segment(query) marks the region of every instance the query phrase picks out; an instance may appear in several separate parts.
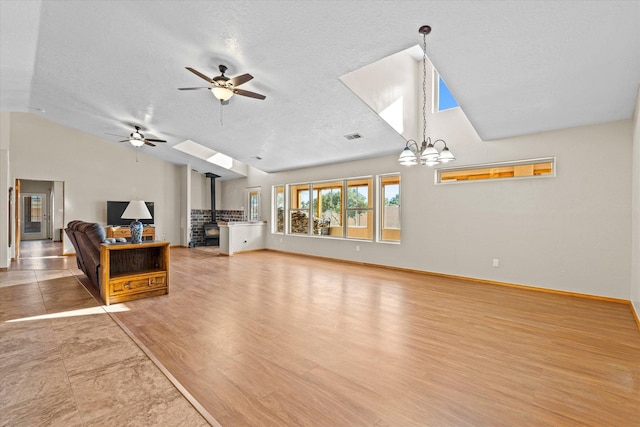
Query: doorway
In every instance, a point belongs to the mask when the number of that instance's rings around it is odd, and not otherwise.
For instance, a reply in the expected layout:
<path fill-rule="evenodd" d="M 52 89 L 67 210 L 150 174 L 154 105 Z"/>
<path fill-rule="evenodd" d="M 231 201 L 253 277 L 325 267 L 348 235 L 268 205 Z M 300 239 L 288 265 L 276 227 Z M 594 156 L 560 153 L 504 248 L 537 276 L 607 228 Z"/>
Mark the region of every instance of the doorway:
<path fill-rule="evenodd" d="M 64 251 L 62 234 L 64 225 L 64 183 L 60 181 L 45 181 L 21 179 L 16 179 L 16 186 L 15 204 L 16 244 L 15 258 L 46 258 L 62 256 Z"/>

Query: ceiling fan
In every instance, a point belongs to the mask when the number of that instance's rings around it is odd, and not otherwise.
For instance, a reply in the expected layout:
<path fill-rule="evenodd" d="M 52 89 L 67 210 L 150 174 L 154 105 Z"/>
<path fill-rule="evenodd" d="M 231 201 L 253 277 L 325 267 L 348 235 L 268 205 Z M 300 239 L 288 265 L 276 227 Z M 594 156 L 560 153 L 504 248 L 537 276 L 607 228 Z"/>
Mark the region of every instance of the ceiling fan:
<path fill-rule="evenodd" d="M 236 88 L 254 78 L 249 74 L 244 74 L 231 78 L 224 75 L 227 70 L 226 65 L 219 65 L 219 70 L 221 75 L 210 78 L 198 71 L 190 67 L 185 68 L 214 86 L 209 87 L 199 87 L 177 88 L 180 90 L 186 90 L 209 89 L 216 98 L 224 105 L 228 104 L 230 98 L 235 94 L 257 99 L 264 100 L 267 96 L 253 92 Z"/>
<path fill-rule="evenodd" d="M 153 147 L 155 146 L 154 142 L 159 143 L 166 143 L 167 141 L 165 140 L 149 138 L 145 138 L 143 134 L 139 131 L 142 129 L 138 126 L 134 126 L 136 130 L 130 134 L 126 139 L 119 141 L 120 142 L 130 142 L 133 146 L 137 147 L 141 147 L 143 145 L 148 145 Z M 108 133 L 106 134 L 121 137 L 125 136 Z"/>

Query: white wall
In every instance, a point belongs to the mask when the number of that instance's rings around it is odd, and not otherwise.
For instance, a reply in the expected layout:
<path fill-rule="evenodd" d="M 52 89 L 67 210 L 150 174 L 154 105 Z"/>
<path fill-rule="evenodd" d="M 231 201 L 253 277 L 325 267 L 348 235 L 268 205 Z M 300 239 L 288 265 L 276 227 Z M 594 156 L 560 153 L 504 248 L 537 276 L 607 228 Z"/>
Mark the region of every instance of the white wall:
<path fill-rule="evenodd" d="M 53 237 L 54 240 L 58 240 L 64 233 L 65 224 L 64 223 L 64 183 L 59 181 L 53 181 L 53 189 L 54 199 L 52 208 L 53 222 L 53 226 L 54 230 Z"/>
<path fill-rule="evenodd" d="M 190 165 L 184 165 L 180 167 L 180 185 L 181 189 L 180 196 L 180 207 L 181 205 L 180 214 L 180 245 L 187 246 L 190 241 L 191 219 L 191 202 L 192 198 L 191 195 L 192 183 L 191 185 L 192 171 Z"/>
<path fill-rule="evenodd" d="M 422 51 L 419 47 L 396 53 L 373 63 L 365 66 L 341 77 L 340 80 L 377 114 L 384 113 L 388 108 L 401 100 L 401 117 L 393 117 L 402 124 L 401 129 L 395 128 L 406 140 L 415 138 L 415 131 L 422 124 L 418 124 L 418 111 L 416 107 L 420 102 L 418 95 L 422 89 L 418 85 L 418 81 L 422 79 L 422 65 L 407 52 L 416 49 L 422 57 Z M 407 76 L 416 76 L 408 80 Z M 420 113 L 422 108 L 420 103 Z"/>
<path fill-rule="evenodd" d="M 155 202 L 156 237 L 180 245 L 180 213 L 182 181 L 179 167 L 146 155 L 143 149 L 139 152 L 137 158 L 133 150 L 55 123 L 29 113 L 10 113 L 11 183 L 17 178 L 21 179 L 59 181 L 64 182 L 65 193 L 64 198 L 65 224 L 74 219 L 96 222 L 106 226 L 106 201 L 139 199 Z M 73 247 L 65 237 L 65 252 L 73 252 Z M 4 204 L 0 210 L 6 212 Z"/>
<path fill-rule="evenodd" d="M 247 178 L 231 180 L 219 181 L 220 185 L 219 191 L 217 191 L 216 199 L 220 193 L 219 203 L 216 209 L 229 210 L 240 210 L 244 209 L 246 214 L 248 211 L 248 201 L 247 188 L 260 187 L 260 216 L 261 220 L 270 220 L 270 196 L 271 188 L 269 182 L 273 182 L 280 174 L 269 174 L 252 167 L 248 165 L 247 172 Z"/>
<path fill-rule="evenodd" d="M 10 247 L 9 234 L 9 214 L 8 210 L 9 198 L 9 188 L 14 186 L 11 182 L 10 175 L 9 149 L 10 145 L 10 114 L 5 112 L 0 112 L 0 269 L 8 269 L 13 255 L 13 246 Z"/>
<path fill-rule="evenodd" d="M 633 118 L 633 128 L 632 183 L 632 226 L 631 275 L 631 299 L 637 318 L 640 318 L 640 88 L 639 86 L 635 110 Z"/>
<path fill-rule="evenodd" d="M 211 208 L 210 199 L 211 200 L 209 179 L 203 174 L 191 170 L 191 208 L 194 209 L 207 210 Z"/>
<path fill-rule="evenodd" d="M 458 158 L 457 165 L 552 156 L 557 157 L 557 177 L 553 178 L 434 185 L 433 170 L 425 167 L 400 168 L 396 155 L 380 158 L 266 175 L 251 169 L 247 178 L 223 182 L 223 209 L 234 208 L 246 187 L 261 186 L 263 198 L 262 214 L 270 221 L 271 185 L 378 174 L 402 171 L 402 241 L 400 245 L 268 234 L 267 247 L 272 249 L 442 273 L 629 300 L 631 229 L 631 120 L 622 121 L 481 143 L 464 129 L 455 128 L 446 139 Z M 492 268 L 493 258 L 500 258 L 500 268 Z"/>

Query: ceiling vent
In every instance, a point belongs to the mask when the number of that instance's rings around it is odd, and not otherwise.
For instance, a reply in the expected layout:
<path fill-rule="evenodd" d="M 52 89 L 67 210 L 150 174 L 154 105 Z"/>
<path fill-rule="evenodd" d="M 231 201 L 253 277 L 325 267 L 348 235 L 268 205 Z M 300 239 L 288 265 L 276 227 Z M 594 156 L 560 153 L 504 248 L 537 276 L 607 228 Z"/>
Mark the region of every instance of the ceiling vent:
<path fill-rule="evenodd" d="M 347 140 L 351 140 L 360 139 L 363 137 L 358 133 L 352 133 L 354 134 L 349 134 L 344 136 Z"/>

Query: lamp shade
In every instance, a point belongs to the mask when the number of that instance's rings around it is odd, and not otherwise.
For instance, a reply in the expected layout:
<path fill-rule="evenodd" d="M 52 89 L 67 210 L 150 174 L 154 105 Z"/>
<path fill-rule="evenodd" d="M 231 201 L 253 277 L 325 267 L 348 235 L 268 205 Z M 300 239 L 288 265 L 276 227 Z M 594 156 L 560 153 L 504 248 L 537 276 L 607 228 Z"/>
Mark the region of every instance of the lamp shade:
<path fill-rule="evenodd" d="M 452 154 L 446 146 L 445 147 L 440 154 L 438 158 L 439 161 L 444 163 L 455 160 L 453 153 Z"/>
<path fill-rule="evenodd" d="M 129 141 L 132 145 L 136 147 L 140 147 L 145 144 L 143 139 L 134 138 L 130 138 Z"/>
<path fill-rule="evenodd" d="M 210 89 L 214 96 L 215 97 L 221 101 L 226 101 L 231 98 L 234 94 L 233 91 L 225 87 L 215 87 Z"/>
<path fill-rule="evenodd" d="M 417 164 L 417 158 L 414 152 L 407 146 L 404 149 L 399 157 L 398 161 L 403 165 L 412 165 Z"/>
<path fill-rule="evenodd" d="M 125 210 L 121 216 L 121 218 L 126 219 L 132 219 L 136 220 L 141 219 L 152 219 L 150 212 L 146 205 L 144 201 L 137 200 L 130 201 Z"/>
<path fill-rule="evenodd" d="M 434 146 L 433 144 L 429 143 L 423 152 L 421 156 L 421 160 L 430 161 L 434 161 L 438 158 L 439 154 L 437 150 Z"/>

